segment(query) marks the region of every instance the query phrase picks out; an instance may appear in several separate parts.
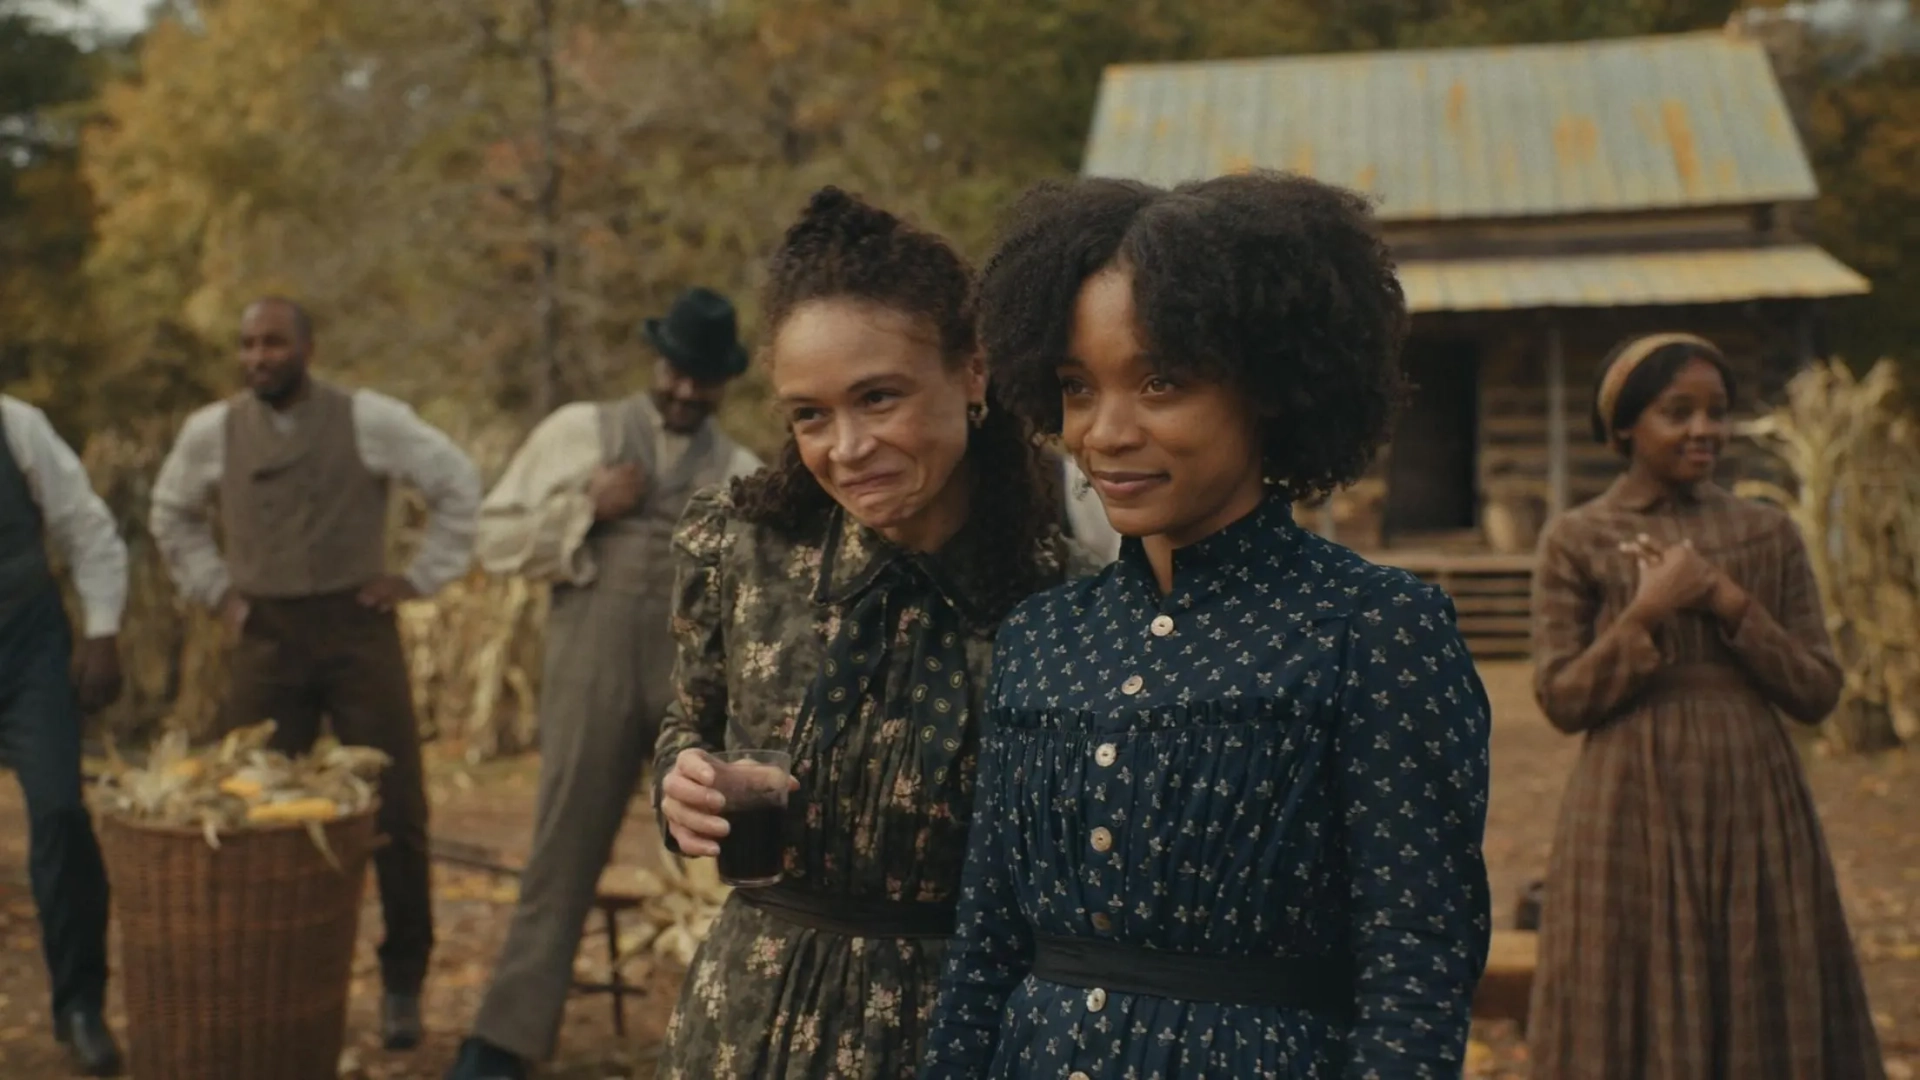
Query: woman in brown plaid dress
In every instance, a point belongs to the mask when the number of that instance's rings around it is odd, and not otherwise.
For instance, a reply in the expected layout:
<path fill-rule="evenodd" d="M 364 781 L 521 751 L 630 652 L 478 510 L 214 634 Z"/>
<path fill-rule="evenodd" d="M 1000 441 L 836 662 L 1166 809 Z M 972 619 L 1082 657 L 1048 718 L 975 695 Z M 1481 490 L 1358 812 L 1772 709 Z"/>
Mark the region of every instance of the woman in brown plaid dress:
<path fill-rule="evenodd" d="M 1712 482 L 1734 384 L 1718 349 L 1689 335 L 1660 335 L 1623 344 L 1605 367 L 1593 411 L 1595 434 L 1629 460 L 1627 471 L 1604 495 L 1554 521 L 1541 543 L 1533 597 L 1537 698 L 1555 727 L 1586 738 L 1563 800 L 1544 901 L 1529 1046 L 1536 1080 L 1877 1080 L 1885 1075 L 1856 959 L 1817 815 L 1781 714 L 1812 725 L 1834 707 L 1842 683 L 1801 539 L 1783 513 L 1733 496 Z"/>

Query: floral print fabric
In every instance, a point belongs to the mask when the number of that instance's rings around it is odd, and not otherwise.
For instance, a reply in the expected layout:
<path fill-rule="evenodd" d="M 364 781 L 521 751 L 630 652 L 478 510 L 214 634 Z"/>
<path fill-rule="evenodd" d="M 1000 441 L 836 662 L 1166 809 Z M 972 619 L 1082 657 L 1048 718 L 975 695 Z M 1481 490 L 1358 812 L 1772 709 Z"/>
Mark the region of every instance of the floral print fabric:
<path fill-rule="evenodd" d="M 1199 1080 L 1203 1078 L 1456 1078 L 1462 1070 L 1472 994 L 1484 965 L 1491 922 L 1481 845 L 1488 783 L 1489 705 L 1444 593 L 1298 528 L 1285 505 L 1271 498 L 1254 514 L 1175 555 L 1172 592 L 1162 596 L 1137 540 L 1099 577 L 1053 589 L 1014 610 L 999 635 L 972 840 L 961 894 L 960 925 L 929 1040 L 928 1080 Z M 1039 981 L 1029 973 L 1035 934 L 1093 938 L 1174 951 L 1248 957 L 1347 956 L 1357 981 L 1351 1017 L 1074 988 Z"/>
<path fill-rule="evenodd" d="M 971 524 L 935 557 L 910 557 L 872 532 L 832 515 L 808 538 L 790 539 L 741 519 L 727 493 L 712 490 L 694 497 L 675 539 L 681 565 L 674 617 L 677 691 L 657 747 L 656 767 L 663 775 L 680 751 L 693 747 L 790 749 L 801 788 L 790 801 L 784 875 L 789 885 L 859 900 L 942 902 L 956 896 L 970 814 L 979 713 L 998 615 L 981 607 L 977 551 L 995 540 L 985 523 Z M 908 1079 L 916 1074 L 945 943 L 937 940 L 855 938 L 798 927 L 736 898 L 727 902 L 694 960 L 672 1020 L 658 1075 L 667 1080 Z M 871 675 L 877 685 L 827 738 L 820 712 L 802 708 L 854 605 L 878 587 L 891 588 L 888 660 Z M 965 657 L 966 715 L 945 776 L 925 774 L 920 736 L 908 719 L 916 692 L 928 679 L 923 644 L 938 603 L 958 612 L 958 655 Z M 1043 581 L 1094 569 L 1079 546 L 1058 539 L 1034 554 Z M 887 572 L 896 561 L 912 558 L 922 573 Z"/>

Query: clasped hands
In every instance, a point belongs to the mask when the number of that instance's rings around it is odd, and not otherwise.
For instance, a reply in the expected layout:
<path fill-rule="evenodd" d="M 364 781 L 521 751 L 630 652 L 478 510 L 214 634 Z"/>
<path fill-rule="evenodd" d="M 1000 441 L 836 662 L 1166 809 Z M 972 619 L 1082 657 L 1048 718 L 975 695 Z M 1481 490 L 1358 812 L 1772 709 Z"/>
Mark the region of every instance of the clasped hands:
<path fill-rule="evenodd" d="M 1681 611 L 1696 610 L 1712 614 L 1729 628 L 1737 626 L 1749 602 L 1748 594 L 1739 585 L 1695 550 L 1690 539 L 1667 545 L 1643 533 L 1619 545 L 1620 550 L 1633 556 L 1639 571 L 1638 582 L 1625 616 L 1649 627 Z"/>

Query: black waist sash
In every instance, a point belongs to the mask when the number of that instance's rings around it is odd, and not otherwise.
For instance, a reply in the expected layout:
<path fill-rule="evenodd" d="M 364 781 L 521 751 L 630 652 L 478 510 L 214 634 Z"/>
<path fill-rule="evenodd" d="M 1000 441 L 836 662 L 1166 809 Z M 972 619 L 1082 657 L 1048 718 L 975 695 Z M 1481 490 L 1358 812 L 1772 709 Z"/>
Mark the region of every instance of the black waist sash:
<path fill-rule="evenodd" d="M 917 902 L 864 899 L 818 892 L 783 884 L 764 887 L 736 889 L 733 894 L 740 900 L 786 922 L 814 930 L 852 937 L 876 939 L 899 938 L 948 938 L 954 934 L 957 918 L 955 902 Z"/>
<path fill-rule="evenodd" d="M 1354 985 L 1349 963 L 1332 957 L 1278 957 L 1180 953 L 1090 938 L 1037 935 L 1032 973 L 1035 978 L 1065 986 L 1208 1003 L 1307 1010 L 1347 1018 L 1353 1011 Z"/>

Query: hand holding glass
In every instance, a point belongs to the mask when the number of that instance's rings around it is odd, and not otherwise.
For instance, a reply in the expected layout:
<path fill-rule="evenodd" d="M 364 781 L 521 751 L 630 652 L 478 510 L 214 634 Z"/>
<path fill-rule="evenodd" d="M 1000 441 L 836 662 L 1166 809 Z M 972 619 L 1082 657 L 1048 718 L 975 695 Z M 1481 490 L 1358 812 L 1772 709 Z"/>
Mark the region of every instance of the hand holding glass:
<path fill-rule="evenodd" d="M 787 795 L 799 785 L 790 775 L 790 756 L 783 751 L 743 750 L 714 753 L 695 749 L 681 752 L 662 784 L 662 811 L 674 840 L 684 855 L 718 857 L 721 880 L 738 888 L 774 884 L 780 880 Z"/>

